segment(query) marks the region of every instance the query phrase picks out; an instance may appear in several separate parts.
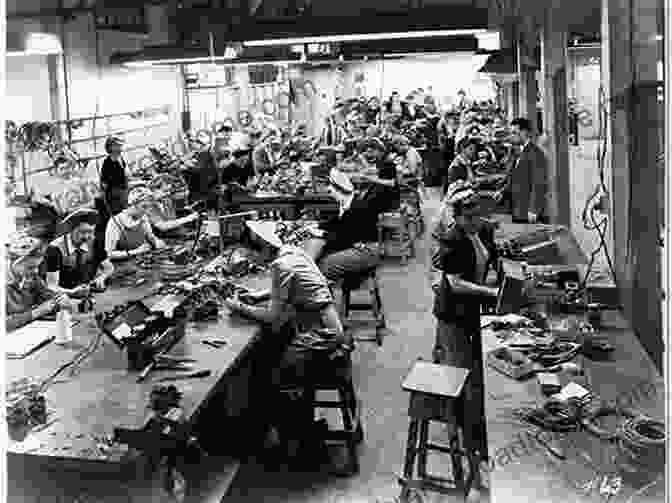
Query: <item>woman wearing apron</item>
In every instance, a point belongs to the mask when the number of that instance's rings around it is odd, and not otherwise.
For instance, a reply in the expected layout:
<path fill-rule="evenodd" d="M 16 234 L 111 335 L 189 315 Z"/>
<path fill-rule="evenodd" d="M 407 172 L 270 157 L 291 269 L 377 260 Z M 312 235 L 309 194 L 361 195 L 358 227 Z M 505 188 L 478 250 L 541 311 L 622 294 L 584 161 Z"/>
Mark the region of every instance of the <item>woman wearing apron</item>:
<path fill-rule="evenodd" d="M 283 245 L 275 230 L 276 222 L 247 222 L 249 230 L 263 241 L 265 247 L 272 250 L 274 258 L 271 264 L 272 283 L 270 293 L 270 304 L 268 308 L 249 305 L 236 298 L 226 302 L 232 312 L 266 324 L 270 329 L 265 338 L 273 338 L 272 347 L 280 346 L 279 351 L 282 355 L 280 365 L 269 361 L 269 365 L 274 365 L 272 373 L 273 387 L 314 380 L 316 375 L 325 369 L 330 370 L 334 367 L 325 360 L 330 355 L 322 351 L 312 351 L 304 334 L 323 334 L 324 340 L 334 345 L 336 351 L 342 351 L 344 357 L 348 357 L 352 346 L 352 340 L 346 337 L 327 280 L 312 259 L 301 248 Z M 307 442 L 313 423 L 313 411 L 310 397 L 303 397 L 297 411 L 294 407 L 289 412 L 279 413 L 285 417 L 272 418 L 270 423 L 288 436 L 285 440 L 295 441 L 304 447 L 311 447 Z M 289 327 L 288 337 L 280 335 Z M 278 401 L 277 411 L 282 410 L 282 402 Z"/>
<path fill-rule="evenodd" d="M 434 353 L 434 362 L 469 369 L 471 373 L 466 387 L 463 415 L 457 418 L 464 430 L 465 445 L 474 476 L 467 501 L 478 501 L 481 481 L 479 465 L 488 455 L 484 412 L 482 347 L 480 329 L 480 312 L 483 301 L 497 297 L 499 289 L 486 286 L 485 281 L 489 267 L 495 263 L 496 257 L 493 228 L 482 219 L 483 214 L 478 195 L 468 183 L 458 181 L 449 186 L 444 204 L 451 207 L 444 209 L 432 235 L 438 246 L 432 257 L 432 266 L 441 272 L 440 280 L 432 286 L 436 294 L 433 313 L 437 319 L 437 329 Z"/>
<path fill-rule="evenodd" d="M 166 244 L 154 235 L 147 213 L 153 204 L 153 194 L 147 189 L 141 189 L 133 192 L 132 196 L 129 200 L 129 207 L 118 214 L 111 217 L 107 224 L 105 238 L 105 250 L 107 255 L 112 261 L 116 261 L 120 264 L 129 263 L 129 260 L 155 249 L 163 248 Z"/>

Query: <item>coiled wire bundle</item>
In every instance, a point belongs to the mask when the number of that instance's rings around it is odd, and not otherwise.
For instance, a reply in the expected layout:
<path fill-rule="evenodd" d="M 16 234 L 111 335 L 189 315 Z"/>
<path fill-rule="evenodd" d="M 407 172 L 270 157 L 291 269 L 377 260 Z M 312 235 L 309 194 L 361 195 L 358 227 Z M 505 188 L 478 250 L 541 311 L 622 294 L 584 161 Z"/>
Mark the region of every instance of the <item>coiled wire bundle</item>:
<path fill-rule="evenodd" d="M 644 416 L 639 416 L 628 420 L 620 427 L 618 445 L 620 453 L 625 461 L 638 468 L 645 468 L 649 470 L 662 470 L 665 465 L 665 447 L 666 439 L 664 423 Z"/>

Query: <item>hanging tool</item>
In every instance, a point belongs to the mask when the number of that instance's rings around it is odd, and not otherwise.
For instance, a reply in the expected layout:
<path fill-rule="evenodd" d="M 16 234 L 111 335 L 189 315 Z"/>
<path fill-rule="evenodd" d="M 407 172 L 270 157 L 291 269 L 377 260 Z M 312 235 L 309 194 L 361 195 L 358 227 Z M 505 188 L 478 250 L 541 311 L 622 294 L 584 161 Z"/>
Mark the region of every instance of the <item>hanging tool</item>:
<path fill-rule="evenodd" d="M 208 377 L 213 373 L 209 370 L 201 370 L 203 371 L 192 372 L 194 373 L 167 377 L 160 379 L 160 382 L 171 382 L 186 379 L 199 378 L 203 378 Z"/>

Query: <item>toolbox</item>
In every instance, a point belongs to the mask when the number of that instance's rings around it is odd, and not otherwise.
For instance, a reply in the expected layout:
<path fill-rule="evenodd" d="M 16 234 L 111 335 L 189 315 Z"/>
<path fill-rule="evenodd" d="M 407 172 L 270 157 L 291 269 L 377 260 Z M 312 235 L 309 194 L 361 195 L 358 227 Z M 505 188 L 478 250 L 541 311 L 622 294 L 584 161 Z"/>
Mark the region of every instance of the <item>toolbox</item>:
<path fill-rule="evenodd" d="M 127 352 L 129 370 L 140 370 L 146 366 L 156 354 L 167 351 L 185 336 L 186 319 L 179 317 L 167 317 L 164 313 L 151 311 L 143 302 L 137 301 L 121 306 L 110 312 L 100 314 L 100 325 L 104 334 L 116 345 Z"/>

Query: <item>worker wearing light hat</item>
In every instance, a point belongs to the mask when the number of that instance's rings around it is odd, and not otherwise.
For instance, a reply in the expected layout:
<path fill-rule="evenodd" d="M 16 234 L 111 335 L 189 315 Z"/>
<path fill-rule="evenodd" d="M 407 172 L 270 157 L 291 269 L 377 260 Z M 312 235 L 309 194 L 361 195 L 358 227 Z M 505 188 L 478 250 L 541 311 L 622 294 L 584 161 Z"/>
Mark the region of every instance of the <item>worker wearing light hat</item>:
<path fill-rule="evenodd" d="M 348 354 L 353 342 L 345 336 L 328 282 L 312 259 L 301 248 L 284 245 L 277 232 L 277 222 L 247 221 L 247 228 L 254 240 L 271 252 L 271 283 L 269 307 L 257 307 L 244 302 L 237 298 L 230 299 L 225 302 L 232 312 L 261 322 L 271 329 L 267 339 L 265 354 L 282 354 L 280 365 L 273 361 L 268 366 L 274 386 L 291 383 L 295 384 L 316 380 L 314 373 L 324 369 L 331 369 L 333 365 L 326 365 L 321 358 L 328 357 L 328 353 L 311 351 L 304 343 L 307 333 L 311 333 L 310 340 L 317 338 Z M 267 410 L 275 412 L 275 417 L 268 417 L 269 426 L 276 428 L 281 440 L 288 443 L 297 442 L 305 447 L 313 424 L 313 406 L 302 401 L 302 407 L 284 413 L 280 395 L 273 394 L 270 399 L 279 403 L 271 403 Z M 315 459 L 311 456 L 304 456 L 309 462 Z M 315 333 L 315 330 L 327 331 Z"/>
<path fill-rule="evenodd" d="M 125 208 L 127 204 L 128 190 L 128 185 L 127 164 L 122 155 L 123 148 L 125 144 L 124 139 L 118 136 L 112 136 L 107 138 L 105 145 L 105 150 L 108 155 L 103 162 L 100 174 L 100 182 L 105 203 L 110 214 L 116 214 Z"/>
<path fill-rule="evenodd" d="M 90 294 L 90 285 L 94 284 L 98 289 L 104 289 L 106 281 L 114 271 L 114 267 L 108 258 L 102 243 L 95 243 L 95 229 L 98 219 L 98 211 L 82 208 L 71 213 L 61 223 L 61 230 L 64 234 L 51 243 L 46 252 L 47 282 L 50 288 L 55 291 L 65 293 L 73 297 L 84 297 Z"/>
<path fill-rule="evenodd" d="M 117 215 L 112 216 L 107 224 L 105 238 L 105 250 L 110 260 L 126 260 L 143 254 L 153 249 L 163 248 L 166 244 L 154 234 L 147 213 L 155 203 L 153 194 L 148 188 L 140 188 L 133 191 L 129 197 L 129 207 Z"/>
<path fill-rule="evenodd" d="M 268 173 L 274 173 L 278 168 L 283 159 L 283 144 L 279 135 L 273 134 L 263 143 L 257 146 L 253 153 L 253 166 L 255 174 L 258 176 Z"/>
<path fill-rule="evenodd" d="M 73 304 L 67 295 L 60 295 L 49 289 L 40 275 L 40 271 L 45 255 L 46 243 L 38 238 L 32 237 L 24 233 L 17 233 L 10 237 L 6 252 L 7 252 L 6 318 L 6 330 L 11 331 L 51 313 L 60 308 L 72 310 Z"/>

